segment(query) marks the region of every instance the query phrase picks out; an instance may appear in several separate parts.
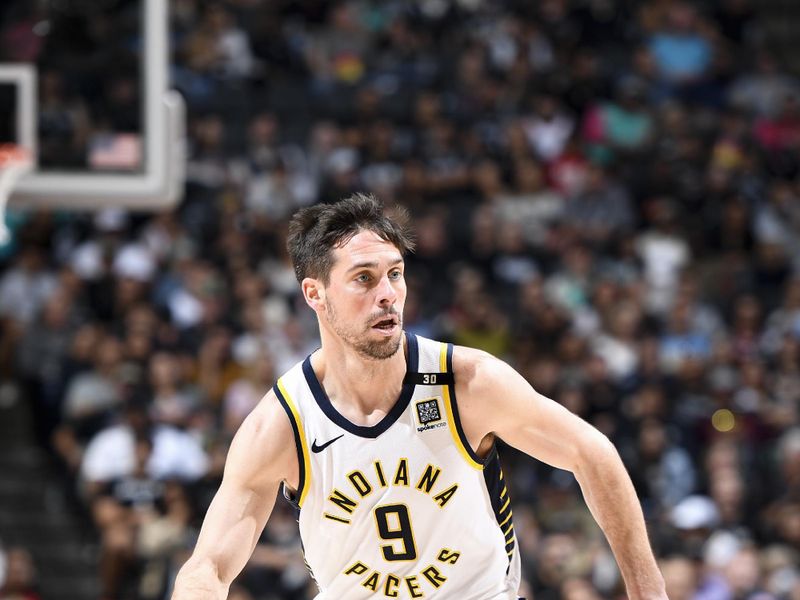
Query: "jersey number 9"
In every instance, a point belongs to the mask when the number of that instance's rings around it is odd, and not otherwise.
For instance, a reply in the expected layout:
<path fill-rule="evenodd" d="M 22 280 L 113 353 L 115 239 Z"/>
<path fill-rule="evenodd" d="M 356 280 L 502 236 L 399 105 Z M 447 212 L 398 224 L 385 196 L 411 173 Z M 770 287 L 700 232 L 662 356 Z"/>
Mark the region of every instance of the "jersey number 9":
<path fill-rule="evenodd" d="M 378 532 L 381 539 L 388 541 L 403 541 L 402 551 L 397 550 L 394 544 L 390 544 L 381 546 L 384 558 L 388 561 L 407 561 L 416 559 L 417 554 L 408 508 L 402 504 L 394 504 L 376 507 L 374 511 Z"/>

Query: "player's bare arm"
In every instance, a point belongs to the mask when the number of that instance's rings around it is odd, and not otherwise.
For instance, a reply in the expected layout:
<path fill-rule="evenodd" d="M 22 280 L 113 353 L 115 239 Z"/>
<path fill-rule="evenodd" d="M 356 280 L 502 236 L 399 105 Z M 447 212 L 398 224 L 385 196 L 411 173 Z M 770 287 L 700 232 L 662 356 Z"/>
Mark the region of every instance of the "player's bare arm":
<path fill-rule="evenodd" d="M 588 506 L 607 538 L 618 562 L 630 599 L 665 599 L 664 583 L 649 544 L 642 512 L 634 488 L 616 449 L 602 433 L 557 403 L 536 392 L 518 372 L 500 360 L 484 352 L 458 346 L 454 352 L 454 369 L 456 377 L 456 394 L 463 427 L 472 447 L 480 453 L 491 444 L 492 436 L 496 435 L 512 446 L 552 466 L 571 471 L 579 482 Z"/>
<path fill-rule="evenodd" d="M 207 512 L 195 550 L 178 574 L 172 600 L 221 600 L 227 598 L 229 586 L 248 561 L 273 507 L 280 484 L 284 481 L 293 488 L 297 487 L 299 469 L 291 424 L 273 392 L 271 390 L 243 423 L 233 440 L 227 459 L 223 481 Z"/>

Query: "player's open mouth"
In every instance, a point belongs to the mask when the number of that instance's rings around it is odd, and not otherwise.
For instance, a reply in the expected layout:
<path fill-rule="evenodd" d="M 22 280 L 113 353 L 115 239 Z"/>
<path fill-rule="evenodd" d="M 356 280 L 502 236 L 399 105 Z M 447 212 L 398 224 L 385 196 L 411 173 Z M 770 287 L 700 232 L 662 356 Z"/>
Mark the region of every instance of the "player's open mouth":
<path fill-rule="evenodd" d="M 381 331 L 381 332 L 390 333 L 394 331 L 398 324 L 397 319 L 393 318 L 388 318 L 377 322 L 377 323 L 372 326 L 373 329 Z"/>

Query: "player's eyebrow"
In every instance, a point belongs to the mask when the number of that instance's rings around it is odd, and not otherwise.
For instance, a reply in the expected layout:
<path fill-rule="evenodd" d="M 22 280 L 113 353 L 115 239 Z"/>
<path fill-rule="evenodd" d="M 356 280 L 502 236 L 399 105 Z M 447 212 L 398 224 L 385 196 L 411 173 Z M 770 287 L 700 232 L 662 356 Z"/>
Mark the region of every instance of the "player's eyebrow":
<path fill-rule="evenodd" d="M 368 268 L 375 269 L 381 265 L 376 261 L 364 261 L 355 264 L 349 268 L 346 272 L 348 273 L 355 270 Z M 394 266 L 403 262 L 403 257 L 398 257 L 388 265 L 390 266 Z"/>

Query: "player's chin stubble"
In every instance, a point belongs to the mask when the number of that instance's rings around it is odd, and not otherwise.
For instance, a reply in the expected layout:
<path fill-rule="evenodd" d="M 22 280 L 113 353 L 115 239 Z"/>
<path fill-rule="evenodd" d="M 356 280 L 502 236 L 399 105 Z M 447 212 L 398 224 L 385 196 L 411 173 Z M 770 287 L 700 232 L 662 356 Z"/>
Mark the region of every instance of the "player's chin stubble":
<path fill-rule="evenodd" d="M 340 324 L 332 304 L 326 301 L 326 311 L 328 321 L 335 333 L 346 343 L 367 359 L 382 360 L 389 359 L 397 353 L 401 345 L 402 339 L 402 315 L 394 310 L 391 314 L 398 316 L 398 332 L 396 336 L 378 340 L 370 339 L 370 334 L 373 327 L 368 323 L 360 335 L 347 330 Z M 373 316 L 369 322 L 373 323 L 377 317 Z"/>

